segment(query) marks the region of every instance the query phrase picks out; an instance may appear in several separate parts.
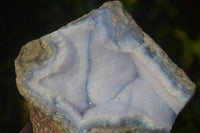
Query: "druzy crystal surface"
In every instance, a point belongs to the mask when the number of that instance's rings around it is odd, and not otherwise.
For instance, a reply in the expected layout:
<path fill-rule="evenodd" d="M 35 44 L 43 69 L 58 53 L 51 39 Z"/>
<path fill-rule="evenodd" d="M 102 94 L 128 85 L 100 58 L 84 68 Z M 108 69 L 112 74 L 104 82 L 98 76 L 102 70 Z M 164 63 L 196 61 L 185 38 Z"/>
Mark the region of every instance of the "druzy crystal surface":
<path fill-rule="evenodd" d="M 22 51 L 16 61 L 17 84 L 22 95 L 34 104 L 54 120 L 62 125 L 64 129 L 74 132 L 89 132 L 96 128 L 103 128 L 114 129 L 124 127 L 128 129 L 134 127 L 142 131 L 151 132 L 155 131 L 166 132 L 170 131 L 177 115 L 191 97 L 194 91 L 194 85 L 187 77 L 182 70 L 175 65 L 155 42 L 139 28 L 132 18 L 125 10 L 120 2 L 116 1 L 114 2 L 108 2 L 98 9 L 93 11 L 87 15 L 61 28 L 56 31 L 42 37 L 38 41 L 30 42 Z M 27 54 L 27 49 L 32 52 Z"/>

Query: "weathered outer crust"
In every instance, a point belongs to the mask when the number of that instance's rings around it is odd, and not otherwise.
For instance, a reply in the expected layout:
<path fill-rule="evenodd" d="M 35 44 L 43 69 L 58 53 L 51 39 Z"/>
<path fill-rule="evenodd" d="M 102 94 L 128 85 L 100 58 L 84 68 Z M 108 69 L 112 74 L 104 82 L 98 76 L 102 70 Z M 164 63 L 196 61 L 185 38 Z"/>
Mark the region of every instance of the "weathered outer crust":
<path fill-rule="evenodd" d="M 17 86 L 20 93 L 28 102 L 32 104 L 30 107 L 31 109 L 31 117 L 33 124 L 34 131 L 38 133 L 45 133 L 43 132 L 47 130 L 45 128 L 40 130 L 39 130 L 37 125 L 35 125 L 36 121 L 45 122 L 47 122 L 43 125 L 48 125 L 47 123 L 52 123 L 50 124 L 55 125 L 55 131 L 63 132 L 60 128 L 61 126 L 66 133 L 75 133 L 75 131 L 67 126 L 63 121 L 50 111 L 36 99 L 32 96 L 30 94 L 27 90 L 21 79 L 23 74 L 27 74 L 31 68 L 32 67 L 36 64 L 38 64 L 44 60 L 51 56 L 52 52 L 51 48 L 47 42 L 41 39 L 39 39 L 30 42 L 24 46 L 22 48 L 18 57 L 16 58 L 15 63 L 15 69 L 17 77 L 16 78 Z M 127 18 L 130 24 L 134 26 L 135 32 L 137 32 L 139 36 L 139 37 L 143 38 L 145 42 L 148 41 L 148 45 L 151 49 L 153 51 L 158 55 L 158 57 L 162 58 L 166 64 L 165 65 L 173 72 L 176 77 L 180 82 L 185 83 L 184 85 L 192 92 L 194 92 L 195 85 L 189 79 L 186 75 L 181 69 L 177 69 L 178 67 L 172 62 L 161 48 L 157 45 L 155 43 L 152 39 L 140 29 L 132 18 L 125 10 L 121 10 L 122 9 L 123 9 L 122 3 L 118 1 L 111 1 L 113 2 L 109 2 L 105 3 L 102 7 L 99 8 L 106 7 L 108 7 L 112 5 L 119 8 L 122 13 L 123 13 L 127 14 Z M 133 127 L 131 128 L 123 128 L 113 129 L 95 128 L 90 131 L 90 133 L 141 133 L 145 133 L 146 132 L 139 131 L 135 128 Z M 93 13 L 93 11 L 88 14 L 88 15 L 84 15 L 84 16 L 78 19 L 63 27 L 62 28 L 66 27 L 78 21 L 87 17 L 87 16 Z M 48 132 L 53 131 L 50 127 L 47 126 L 47 128 Z M 42 115 L 41 116 L 39 115 L 43 113 L 46 115 Z M 38 110 L 35 108 L 37 106 Z M 53 122 L 55 120 L 56 124 Z"/>
<path fill-rule="evenodd" d="M 27 74 L 31 68 L 32 66 L 33 68 L 34 64 L 38 64 L 49 57 L 51 55 L 52 51 L 52 50 L 48 44 L 49 43 L 42 40 L 38 39 L 39 40 L 34 40 L 28 43 L 24 46 L 22 47 L 18 56 L 15 61 L 15 71 L 17 78 L 16 76 L 16 81 L 18 89 L 21 95 L 25 97 L 27 99 L 31 98 L 30 97 L 26 95 L 28 94 L 26 89 L 24 85 L 21 80 L 23 74 Z"/>
<path fill-rule="evenodd" d="M 34 106 L 30 104 L 29 103 L 30 113 L 30 119 L 32 123 L 33 127 L 33 132 L 36 133 L 65 133 L 62 129 L 62 127 L 55 122 L 49 119 L 46 115 L 41 112 Z"/>
<path fill-rule="evenodd" d="M 154 43 L 154 40 L 150 38 L 147 34 L 143 32 L 144 34 L 144 39 L 147 43 L 148 41 L 148 45 L 151 49 L 151 50 L 157 54 L 159 58 L 160 58 L 164 61 L 165 65 L 173 74 L 177 80 L 179 82 L 183 83 L 188 90 L 182 90 L 183 92 L 186 91 L 188 92 L 185 92 L 187 94 L 188 93 L 188 95 L 193 95 L 195 91 L 196 85 L 192 82 L 181 68 L 180 68 L 173 62 L 172 61 L 164 51 L 160 48 L 158 44 L 157 45 L 155 41 Z M 179 87 L 178 89 L 180 89 Z"/>

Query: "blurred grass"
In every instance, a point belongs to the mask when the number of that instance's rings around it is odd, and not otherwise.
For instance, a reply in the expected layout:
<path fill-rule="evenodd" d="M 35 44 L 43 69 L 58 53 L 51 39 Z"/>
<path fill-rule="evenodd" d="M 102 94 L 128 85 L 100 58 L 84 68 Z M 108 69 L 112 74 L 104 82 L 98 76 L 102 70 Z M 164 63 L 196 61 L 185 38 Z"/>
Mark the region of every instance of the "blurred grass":
<path fill-rule="evenodd" d="M 87 13 L 92 9 L 97 8 L 107 0 L 36 0 L 0 0 L 0 7 L 0 55 L 0 74 L 1 72 L 0 81 L 1 86 L 0 91 L 0 115 L 1 113 L 0 122 L 0 132 L 5 133 L 18 132 L 28 120 L 29 111 L 27 107 L 27 104 L 19 94 L 16 87 L 15 81 L 14 64 L 14 60 L 17 56 L 21 46 L 28 42 L 51 32 L 65 25 L 69 22 Z M 193 98 L 177 118 L 172 130 L 172 133 L 200 133 L 200 50 L 200 7 L 199 9 L 200 2 L 197 0 L 178 0 L 174 1 L 170 0 L 122 0 L 125 6 L 130 13 L 143 30 L 148 34 L 166 51 L 170 58 L 184 70 L 187 74 L 197 85 L 196 92 Z"/>

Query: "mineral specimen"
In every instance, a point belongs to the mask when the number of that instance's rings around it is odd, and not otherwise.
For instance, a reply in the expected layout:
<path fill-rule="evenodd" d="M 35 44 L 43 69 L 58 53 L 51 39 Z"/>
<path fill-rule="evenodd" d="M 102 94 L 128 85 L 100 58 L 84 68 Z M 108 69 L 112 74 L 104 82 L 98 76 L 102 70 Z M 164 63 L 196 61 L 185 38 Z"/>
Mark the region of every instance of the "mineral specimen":
<path fill-rule="evenodd" d="M 141 30 L 119 1 L 114 1 L 106 3 L 97 10 L 93 10 L 92 12 L 52 33 L 51 33 L 29 43 L 22 48 L 20 53 L 15 62 L 17 78 L 17 84 L 20 92 L 27 100 L 38 108 L 50 118 L 61 125 L 64 131 L 69 132 L 85 133 L 90 132 L 124 132 L 128 131 L 137 132 L 169 132 L 177 115 L 193 94 L 195 86 L 188 78 L 183 71 L 174 64 L 157 44 L 147 35 Z"/>

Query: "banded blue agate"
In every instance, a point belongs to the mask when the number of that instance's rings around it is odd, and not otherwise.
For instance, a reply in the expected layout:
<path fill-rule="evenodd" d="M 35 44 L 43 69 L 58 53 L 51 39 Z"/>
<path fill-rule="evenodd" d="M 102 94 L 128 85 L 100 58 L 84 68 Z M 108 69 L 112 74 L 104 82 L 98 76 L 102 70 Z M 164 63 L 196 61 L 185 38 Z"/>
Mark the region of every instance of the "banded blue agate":
<path fill-rule="evenodd" d="M 110 132 L 119 130 L 119 132 L 130 131 L 134 132 L 133 129 L 137 129 L 140 132 L 169 132 L 178 114 L 194 93 L 195 86 L 189 79 L 182 70 L 175 65 L 152 39 L 140 29 L 129 14 L 125 10 L 119 1 L 115 1 L 106 3 L 98 9 L 91 12 L 87 15 L 51 33 L 40 38 L 37 45 L 39 50 L 35 48 L 36 44 L 32 43 L 28 43 L 22 50 L 16 61 L 17 84 L 20 92 L 25 98 L 36 106 L 52 119 L 61 125 L 65 131 L 81 133 L 94 132 L 100 132 L 101 129 L 108 129 Z M 26 53 L 27 49 L 34 53 Z"/>

